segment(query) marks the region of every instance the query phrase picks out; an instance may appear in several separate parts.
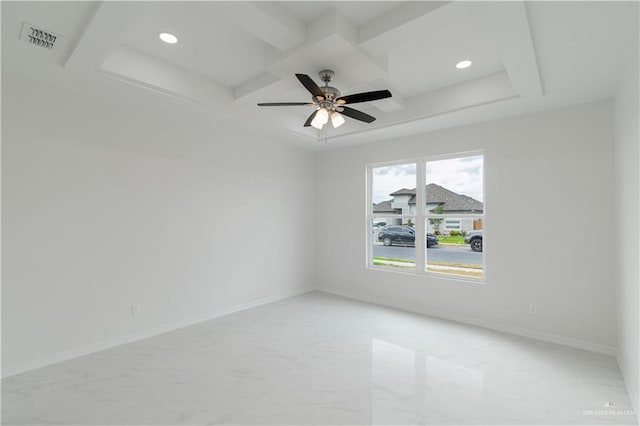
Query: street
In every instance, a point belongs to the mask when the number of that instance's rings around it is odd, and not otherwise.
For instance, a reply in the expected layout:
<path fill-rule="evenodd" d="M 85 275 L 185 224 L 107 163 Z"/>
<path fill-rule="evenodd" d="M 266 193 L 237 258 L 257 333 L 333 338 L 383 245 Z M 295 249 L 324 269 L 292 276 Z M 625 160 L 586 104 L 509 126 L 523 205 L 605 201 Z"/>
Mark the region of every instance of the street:
<path fill-rule="evenodd" d="M 468 245 L 461 246 L 443 245 L 438 245 L 427 250 L 427 262 L 441 262 L 454 263 L 477 264 L 482 265 L 483 261 L 483 253 L 473 252 Z M 386 257 L 390 258 L 415 260 L 415 247 L 391 246 L 385 246 L 379 243 L 373 243 L 373 257 Z"/>

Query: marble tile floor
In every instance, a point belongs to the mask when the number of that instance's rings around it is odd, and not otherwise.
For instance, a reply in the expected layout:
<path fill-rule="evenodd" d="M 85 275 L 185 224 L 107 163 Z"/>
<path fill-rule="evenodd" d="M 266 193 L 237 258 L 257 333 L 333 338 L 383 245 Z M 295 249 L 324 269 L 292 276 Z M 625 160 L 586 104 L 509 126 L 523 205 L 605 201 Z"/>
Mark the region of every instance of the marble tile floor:
<path fill-rule="evenodd" d="M 635 419 L 615 358 L 608 356 L 406 312 L 318 292 L 312 292 L 4 379 L 2 383 L 2 424 L 198 425 L 213 424 L 281 425 L 448 424 L 528 424 L 532 425 L 571 424 L 634 424 Z"/>

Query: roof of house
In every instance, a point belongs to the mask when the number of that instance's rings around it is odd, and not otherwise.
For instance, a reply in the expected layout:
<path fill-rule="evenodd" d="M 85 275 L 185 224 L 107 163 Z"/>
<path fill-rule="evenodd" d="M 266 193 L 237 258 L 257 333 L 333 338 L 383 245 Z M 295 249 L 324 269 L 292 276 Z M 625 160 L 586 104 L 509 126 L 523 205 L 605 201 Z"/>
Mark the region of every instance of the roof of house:
<path fill-rule="evenodd" d="M 402 188 L 402 189 L 396 191 L 388 195 L 394 196 L 401 195 L 415 195 L 415 188 L 413 189 Z"/>
<path fill-rule="evenodd" d="M 376 204 L 374 204 L 373 211 L 377 213 L 398 213 L 398 209 L 396 209 L 392 208 L 391 203 L 392 205 L 393 200 L 387 200 Z"/>
<path fill-rule="evenodd" d="M 438 204 L 442 206 L 444 212 L 483 212 L 484 207 L 483 203 L 468 196 L 456 193 L 434 183 L 431 183 L 426 186 L 426 197 L 429 204 Z M 374 213 L 394 212 L 398 212 L 399 209 L 393 209 L 392 204 L 393 200 L 388 200 L 374 205 Z M 390 194 L 391 196 L 402 195 L 413 195 L 408 202 L 410 204 L 416 204 L 416 189 L 409 189 L 403 188 Z"/>

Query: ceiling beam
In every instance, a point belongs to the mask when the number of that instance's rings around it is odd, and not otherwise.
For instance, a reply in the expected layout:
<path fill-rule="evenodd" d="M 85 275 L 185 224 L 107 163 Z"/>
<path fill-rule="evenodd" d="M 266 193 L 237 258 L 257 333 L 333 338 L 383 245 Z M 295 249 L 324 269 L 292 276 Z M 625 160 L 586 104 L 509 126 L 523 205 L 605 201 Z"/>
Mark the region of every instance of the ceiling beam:
<path fill-rule="evenodd" d="M 506 72 L 502 71 L 473 79 L 457 84 L 437 89 L 407 98 L 406 105 L 412 114 L 425 117 L 485 104 L 518 97 L 518 93 L 513 88 Z M 388 116 L 384 118 L 393 121 L 400 121 Z"/>
<path fill-rule="evenodd" d="M 306 33 L 306 26 L 299 20 L 285 7 L 275 2 L 254 2 L 234 1 L 214 2 L 202 2 L 203 6 L 217 15 L 224 15 L 235 24 L 247 32 L 256 36 L 280 51 L 287 51 L 304 42 Z"/>
<path fill-rule="evenodd" d="M 257 76 L 233 88 L 233 97 L 237 100 L 251 95 L 255 95 L 275 84 L 280 83 L 281 86 L 283 81 L 281 78 L 267 72 L 263 72 Z M 293 87 L 293 84 L 289 85 Z"/>
<path fill-rule="evenodd" d="M 341 14 L 335 9 L 324 13 L 308 26 L 308 43 L 312 44 L 335 35 L 339 36 L 344 40 L 355 46 L 357 43 L 357 28 Z"/>
<path fill-rule="evenodd" d="M 329 139 L 342 142 L 351 141 L 369 142 L 373 140 L 396 138 L 403 136 L 421 133 L 436 128 L 443 128 L 438 126 L 432 127 L 430 123 L 436 122 L 443 117 L 451 117 L 464 111 L 473 111 L 487 106 L 501 104 L 507 101 L 512 101 L 520 98 L 511 85 L 507 73 L 503 71 L 464 82 L 459 84 L 438 89 L 419 95 L 408 97 L 405 102 L 407 107 L 406 111 L 391 113 L 378 117 L 377 121 L 368 127 L 352 128 L 341 127 L 341 132 L 334 133 Z"/>
<path fill-rule="evenodd" d="M 89 21 L 80 39 L 64 63 L 64 68 L 93 69 L 98 69 L 106 60 L 123 32 L 131 25 L 140 19 L 148 2 L 113 2 L 105 1 L 98 6 L 95 13 Z"/>
<path fill-rule="evenodd" d="M 392 46 L 402 42 L 408 36 L 410 36 L 411 27 L 415 25 L 423 25 L 420 18 L 422 18 L 442 7 L 450 3 L 449 1 L 410 1 L 377 18 L 358 28 L 357 40 L 359 44 L 375 55 L 387 52 Z"/>
<path fill-rule="evenodd" d="M 319 84 L 318 72 L 323 69 L 332 69 L 336 74 L 333 84 L 346 94 L 353 86 L 366 83 L 386 76 L 386 60 L 377 60 L 369 55 L 357 45 L 357 28 L 335 9 L 324 13 L 315 21 L 307 27 L 307 36 L 305 42 L 285 54 L 278 52 L 265 52 L 266 69 L 269 73 L 277 76 L 286 81 L 292 81 L 296 83 L 296 87 L 301 87 L 293 77 L 293 71 L 308 74 Z"/>
<path fill-rule="evenodd" d="M 511 1 L 509 2 L 489 2 L 485 3 L 490 21 L 489 27 L 493 30 L 497 46 L 500 50 L 506 70 L 515 89 L 522 97 L 535 99 L 543 96 L 544 94 L 533 42 L 525 5 L 523 1 Z"/>
<path fill-rule="evenodd" d="M 167 94 L 225 110 L 230 110 L 233 106 L 232 90 L 221 86 L 206 78 L 195 75 L 179 67 L 125 46 L 117 46 L 103 65 L 100 71 L 109 74 L 122 80 Z"/>

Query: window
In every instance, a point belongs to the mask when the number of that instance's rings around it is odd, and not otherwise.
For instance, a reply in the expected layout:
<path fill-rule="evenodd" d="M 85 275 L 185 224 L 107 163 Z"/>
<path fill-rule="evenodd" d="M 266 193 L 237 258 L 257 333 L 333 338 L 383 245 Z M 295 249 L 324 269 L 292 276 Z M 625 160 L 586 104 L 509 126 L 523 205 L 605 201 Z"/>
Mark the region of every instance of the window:
<path fill-rule="evenodd" d="M 461 230 L 461 219 L 445 219 L 445 229 L 446 231 L 457 230 Z"/>
<path fill-rule="evenodd" d="M 379 268 L 422 274 L 433 274 L 450 277 L 476 279 L 484 278 L 483 224 L 485 211 L 484 198 L 484 156 L 478 153 L 435 158 L 423 158 L 394 164 L 368 165 L 368 231 L 371 236 L 368 240 L 368 267 Z"/>

